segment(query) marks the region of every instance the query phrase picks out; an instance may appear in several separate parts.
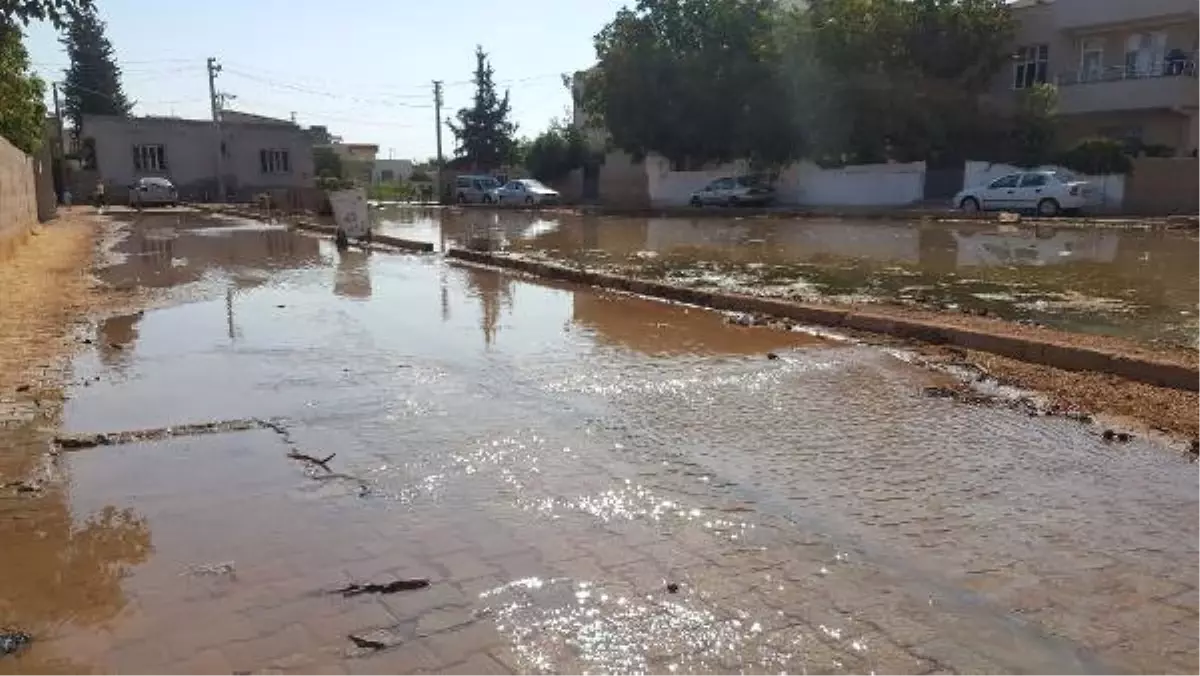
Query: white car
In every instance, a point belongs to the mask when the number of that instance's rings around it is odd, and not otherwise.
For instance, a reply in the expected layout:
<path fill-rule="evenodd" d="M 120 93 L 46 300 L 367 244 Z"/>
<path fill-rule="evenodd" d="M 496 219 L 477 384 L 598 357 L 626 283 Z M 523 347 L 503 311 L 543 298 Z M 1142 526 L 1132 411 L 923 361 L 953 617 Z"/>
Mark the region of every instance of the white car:
<path fill-rule="evenodd" d="M 986 185 L 963 190 L 955 195 L 953 203 L 955 207 L 966 212 L 974 212 L 992 210 L 1031 210 L 1042 216 L 1053 216 L 1061 212 L 1077 211 L 1085 207 L 1090 201 L 1093 191 L 1091 184 L 1080 180 L 1069 172 L 1058 170 L 1036 170 L 1009 174 L 995 179 Z"/>
<path fill-rule="evenodd" d="M 128 204 L 139 209 L 144 207 L 157 205 L 174 206 L 178 205 L 178 192 L 170 180 L 160 177 L 145 177 L 137 180 L 130 186 Z"/>
<path fill-rule="evenodd" d="M 745 176 L 741 177 L 726 177 L 715 180 L 690 195 L 689 204 L 694 207 L 699 207 L 712 204 L 727 206 L 764 206 L 769 204 L 775 199 L 775 191 L 771 186 L 761 183 L 752 177 Z"/>
<path fill-rule="evenodd" d="M 535 205 L 557 204 L 561 195 L 556 191 L 533 179 L 519 179 L 511 181 L 504 185 L 491 191 L 490 195 L 497 204 L 518 204 Z"/>

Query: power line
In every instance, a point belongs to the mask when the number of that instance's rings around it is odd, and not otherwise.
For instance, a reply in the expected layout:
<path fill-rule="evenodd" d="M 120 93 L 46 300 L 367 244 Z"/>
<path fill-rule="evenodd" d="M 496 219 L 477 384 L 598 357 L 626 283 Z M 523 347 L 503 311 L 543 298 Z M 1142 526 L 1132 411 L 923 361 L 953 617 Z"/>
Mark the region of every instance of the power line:
<path fill-rule="evenodd" d="M 398 102 L 394 100 L 376 99 L 368 99 L 342 94 L 318 90 L 303 86 L 262 77 L 242 71 L 229 68 L 226 68 L 224 72 L 274 87 L 312 95 L 343 100 L 348 100 L 363 103 L 419 109 L 427 109 L 432 106 Z"/>

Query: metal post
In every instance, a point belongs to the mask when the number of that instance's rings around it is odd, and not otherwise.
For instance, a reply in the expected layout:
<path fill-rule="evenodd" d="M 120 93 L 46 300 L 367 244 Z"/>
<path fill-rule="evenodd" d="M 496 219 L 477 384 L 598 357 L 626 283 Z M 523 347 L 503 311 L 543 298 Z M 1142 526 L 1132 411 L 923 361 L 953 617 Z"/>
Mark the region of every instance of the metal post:
<path fill-rule="evenodd" d="M 226 196 L 223 171 L 223 135 L 221 126 L 220 113 L 221 106 L 215 88 L 215 79 L 221 68 L 214 57 L 209 57 L 207 61 L 208 81 L 212 112 L 212 117 L 217 139 L 216 155 L 217 187 L 217 197 L 216 202 L 221 203 L 225 202 Z"/>
<path fill-rule="evenodd" d="M 52 88 L 55 114 L 57 126 L 58 138 L 59 164 L 57 173 L 59 180 L 59 192 L 58 197 L 60 202 L 62 201 L 63 193 L 68 190 L 66 179 L 65 134 L 64 127 L 60 105 L 59 94 L 57 83 L 53 83 Z"/>

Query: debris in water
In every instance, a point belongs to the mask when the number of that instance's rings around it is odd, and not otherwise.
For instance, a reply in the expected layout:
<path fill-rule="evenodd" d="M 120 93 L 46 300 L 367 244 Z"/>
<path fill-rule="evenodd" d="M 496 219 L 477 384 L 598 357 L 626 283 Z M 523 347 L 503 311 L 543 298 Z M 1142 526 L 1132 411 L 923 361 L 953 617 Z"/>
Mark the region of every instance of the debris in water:
<path fill-rule="evenodd" d="M 385 583 L 350 584 L 344 587 L 333 590 L 329 593 L 341 593 L 345 598 L 368 593 L 379 594 L 389 594 L 404 591 L 421 589 L 430 586 L 430 581 L 425 578 L 416 578 L 414 579 L 403 579 Z"/>
<path fill-rule="evenodd" d="M 1193 457 L 1200 456 L 1200 440 L 1193 439 L 1190 443 L 1188 451 Z"/>
<path fill-rule="evenodd" d="M 277 303 L 276 308 L 281 309 L 285 308 L 287 306 L 284 304 L 278 304 Z"/>
<path fill-rule="evenodd" d="M 233 577 L 235 574 L 235 565 L 233 561 L 196 565 L 191 567 L 180 575 L 211 576 L 221 576 L 223 575 Z"/>
<path fill-rule="evenodd" d="M 0 631 L 0 656 L 17 653 L 26 647 L 33 640 L 32 636 L 24 632 L 9 630 Z"/>
<path fill-rule="evenodd" d="M 768 352 L 766 356 L 767 356 L 768 360 L 777 360 L 780 358 L 779 355 L 773 352 Z"/>
<path fill-rule="evenodd" d="M 20 393 L 29 391 L 32 387 L 28 384 L 21 384 L 16 387 L 16 392 Z"/>
<path fill-rule="evenodd" d="M 382 628 L 350 634 L 346 637 L 358 647 L 375 651 L 382 650 L 399 645 L 404 642 L 404 638 L 396 629 L 388 628 Z"/>
<path fill-rule="evenodd" d="M 677 582 L 673 582 L 668 583 L 666 588 L 669 593 L 674 594 L 679 592 L 680 586 Z"/>
<path fill-rule="evenodd" d="M 1132 435 L 1128 433 L 1124 432 L 1118 432 L 1116 436 L 1116 441 L 1123 443 L 1128 442 L 1132 439 Z"/>
<path fill-rule="evenodd" d="M 318 458 L 300 452 L 293 449 L 288 452 L 287 457 L 294 459 L 299 460 L 320 466 L 328 472 L 332 472 L 327 463 L 331 461 L 337 454 L 333 452 L 324 458 Z"/>
<path fill-rule="evenodd" d="M 958 393 L 950 387 L 932 386 L 923 388 L 923 396 L 939 398 L 951 398 L 956 397 Z"/>
<path fill-rule="evenodd" d="M 1111 429 L 1105 429 L 1102 434 L 1102 438 L 1106 441 L 1110 442 L 1114 441 L 1122 443 L 1128 442 L 1132 439 L 1132 435 L 1126 432 L 1118 432 Z"/>

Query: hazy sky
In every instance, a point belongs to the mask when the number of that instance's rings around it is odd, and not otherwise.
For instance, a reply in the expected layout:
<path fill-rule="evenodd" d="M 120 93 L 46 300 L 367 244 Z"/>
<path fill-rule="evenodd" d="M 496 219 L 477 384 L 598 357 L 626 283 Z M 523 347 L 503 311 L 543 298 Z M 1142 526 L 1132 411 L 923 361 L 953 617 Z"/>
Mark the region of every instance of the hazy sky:
<path fill-rule="evenodd" d="M 135 114 L 167 114 L 198 118 L 210 118 L 205 58 L 215 56 L 224 68 L 216 83 L 218 90 L 236 95 L 229 108 L 284 118 L 294 111 L 300 125 L 324 124 L 348 142 L 378 143 L 381 157 L 425 159 L 435 153 L 432 79 L 445 81 L 443 119 L 471 101 L 475 44 L 481 44 L 490 55 L 497 82 L 509 87 L 519 134 L 534 135 L 570 107 L 570 98 L 558 75 L 590 66 L 595 58 L 592 39 L 626 0 L 525 0 L 518 2 L 399 0 L 204 0 L 200 2 L 129 0 L 96 0 L 121 67 L 126 94 L 136 101 Z M 60 80 L 68 60 L 52 26 L 30 25 L 25 42 L 38 74 L 48 81 Z M 452 156 L 453 136 L 443 127 L 445 155 Z"/>

